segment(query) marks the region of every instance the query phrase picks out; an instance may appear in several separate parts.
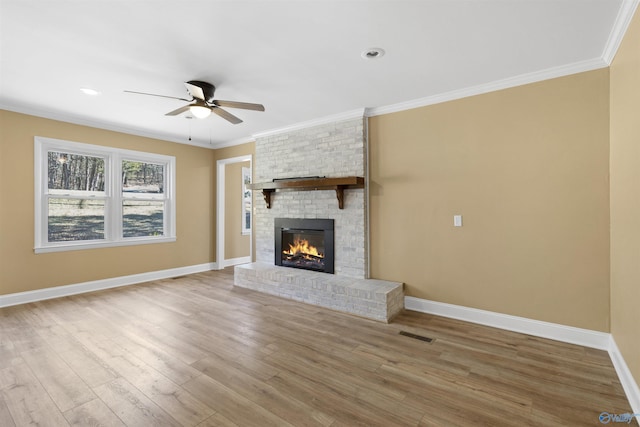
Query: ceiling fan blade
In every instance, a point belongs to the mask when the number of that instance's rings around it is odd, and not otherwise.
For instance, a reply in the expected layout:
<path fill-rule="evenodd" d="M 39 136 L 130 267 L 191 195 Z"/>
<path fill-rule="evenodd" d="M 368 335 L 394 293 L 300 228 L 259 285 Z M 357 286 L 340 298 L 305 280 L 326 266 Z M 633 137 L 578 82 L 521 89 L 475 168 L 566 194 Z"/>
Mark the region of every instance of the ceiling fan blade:
<path fill-rule="evenodd" d="M 235 108 L 242 109 L 258 111 L 265 111 L 265 107 L 261 104 L 249 103 L 232 101 L 214 100 L 213 103 L 214 104 L 221 107 Z"/>
<path fill-rule="evenodd" d="M 206 101 L 204 90 L 199 86 L 194 85 L 190 82 L 186 82 L 184 83 L 191 96 L 197 99 L 199 99 L 203 101 Z"/>
<path fill-rule="evenodd" d="M 173 116 L 178 115 L 184 112 L 188 111 L 191 105 L 186 105 L 170 112 L 165 114 L 167 116 Z"/>
<path fill-rule="evenodd" d="M 148 93 L 138 92 L 134 91 L 124 90 L 124 92 L 129 93 L 145 95 L 152 96 L 167 98 L 180 100 L 188 102 L 193 101 L 191 100 L 177 97 L 161 95 Z"/>
<path fill-rule="evenodd" d="M 241 119 L 223 109 L 216 106 L 212 106 L 211 111 L 216 114 L 225 119 L 233 124 L 238 124 L 243 122 Z"/>

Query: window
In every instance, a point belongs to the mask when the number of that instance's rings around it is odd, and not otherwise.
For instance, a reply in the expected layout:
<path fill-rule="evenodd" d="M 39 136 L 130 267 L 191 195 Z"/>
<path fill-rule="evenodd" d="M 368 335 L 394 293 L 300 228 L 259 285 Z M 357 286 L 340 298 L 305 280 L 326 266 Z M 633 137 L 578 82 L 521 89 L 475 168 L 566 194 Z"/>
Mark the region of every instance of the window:
<path fill-rule="evenodd" d="M 164 235 L 164 165 L 130 160 L 122 160 L 122 201 L 123 237 L 139 237 L 160 236 Z"/>
<path fill-rule="evenodd" d="M 175 161 L 174 157 L 37 137 L 35 142 L 35 253 L 66 250 L 175 241 Z"/>
<path fill-rule="evenodd" d="M 250 234 L 251 230 L 252 197 L 252 190 L 248 188 L 248 185 L 251 184 L 251 168 L 242 167 L 242 203 L 241 212 L 242 216 L 241 221 L 242 226 L 241 233 L 244 235 Z"/>

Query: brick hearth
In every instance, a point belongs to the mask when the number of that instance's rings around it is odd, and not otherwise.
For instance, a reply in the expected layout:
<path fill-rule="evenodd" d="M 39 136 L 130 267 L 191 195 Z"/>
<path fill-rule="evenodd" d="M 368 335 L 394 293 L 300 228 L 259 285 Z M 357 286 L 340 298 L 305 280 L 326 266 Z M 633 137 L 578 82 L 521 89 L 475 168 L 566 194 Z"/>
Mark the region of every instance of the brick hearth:
<path fill-rule="evenodd" d="M 254 263 L 235 266 L 234 275 L 234 285 L 286 298 L 320 306 L 384 322 L 388 322 L 404 308 L 403 284 L 399 283 L 373 279 L 360 279 L 323 273 L 276 266 L 263 263 Z"/>

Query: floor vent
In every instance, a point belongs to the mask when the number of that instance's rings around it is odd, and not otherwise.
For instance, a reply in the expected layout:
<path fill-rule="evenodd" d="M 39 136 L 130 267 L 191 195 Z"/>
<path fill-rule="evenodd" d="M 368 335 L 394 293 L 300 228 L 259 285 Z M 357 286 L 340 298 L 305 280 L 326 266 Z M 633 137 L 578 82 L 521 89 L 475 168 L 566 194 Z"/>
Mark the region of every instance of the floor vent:
<path fill-rule="evenodd" d="M 399 334 L 405 336 L 415 339 L 423 341 L 430 343 L 434 340 L 433 339 L 408 332 L 404 331 L 400 331 Z"/>

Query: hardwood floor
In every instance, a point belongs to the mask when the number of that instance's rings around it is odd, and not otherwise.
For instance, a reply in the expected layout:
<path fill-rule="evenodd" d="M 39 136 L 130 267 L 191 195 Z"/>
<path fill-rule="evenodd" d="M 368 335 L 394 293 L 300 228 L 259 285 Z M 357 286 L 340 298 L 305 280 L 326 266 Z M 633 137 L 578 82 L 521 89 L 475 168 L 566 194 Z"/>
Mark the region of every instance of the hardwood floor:
<path fill-rule="evenodd" d="M 354 426 L 599 425 L 599 413 L 632 413 L 606 352 L 409 311 L 387 325 L 234 287 L 231 269 L 0 309 L 0 426 L 100 426 Z M 430 343 L 398 334 L 401 330 L 435 339 Z"/>

